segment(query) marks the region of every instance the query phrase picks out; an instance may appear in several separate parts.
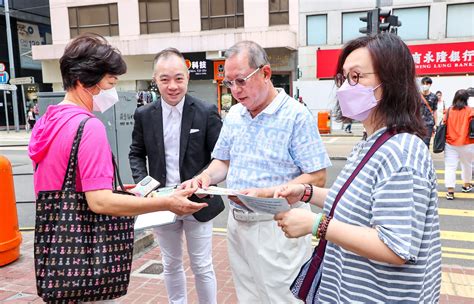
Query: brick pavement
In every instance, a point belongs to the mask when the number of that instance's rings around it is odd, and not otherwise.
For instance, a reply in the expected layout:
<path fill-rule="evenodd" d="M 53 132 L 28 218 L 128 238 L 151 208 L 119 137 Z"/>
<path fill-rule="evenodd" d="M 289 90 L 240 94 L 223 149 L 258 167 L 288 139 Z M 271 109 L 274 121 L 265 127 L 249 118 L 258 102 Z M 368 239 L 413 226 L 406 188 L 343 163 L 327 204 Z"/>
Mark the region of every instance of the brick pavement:
<path fill-rule="evenodd" d="M 0 268 L 0 303 L 43 303 L 36 293 L 33 258 L 33 232 L 23 232 L 23 239 L 20 258 L 15 262 Z M 116 302 L 125 304 L 134 303 L 144 304 L 149 303 L 167 303 L 167 296 L 162 276 L 152 277 L 146 277 L 136 272 L 153 261 L 161 261 L 160 250 L 158 246 L 153 246 L 149 251 L 134 258 L 132 273 L 128 294 Z M 474 269 L 455 266 L 443 266 L 443 270 L 441 303 L 474 303 Z M 218 304 L 235 304 L 237 300 L 234 288 L 227 256 L 225 234 L 221 233 L 214 233 L 213 248 L 214 265 L 217 277 L 218 291 Z M 189 303 L 197 303 L 197 296 L 188 256 L 186 254 L 184 262 L 188 288 L 188 297 Z"/>

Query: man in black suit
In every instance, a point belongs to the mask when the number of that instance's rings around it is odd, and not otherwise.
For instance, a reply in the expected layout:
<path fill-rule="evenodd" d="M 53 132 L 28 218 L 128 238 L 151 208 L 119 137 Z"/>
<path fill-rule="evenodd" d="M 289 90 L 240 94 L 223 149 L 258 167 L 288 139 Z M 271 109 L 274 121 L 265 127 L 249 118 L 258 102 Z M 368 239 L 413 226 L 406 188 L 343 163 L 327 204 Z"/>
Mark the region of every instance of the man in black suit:
<path fill-rule="evenodd" d="M 154 78 L 162 97 L 157 101 L 138 108 L 134 115 L 135 122 L 129 159 L 134 180 L 138 182 L 148 174 L 159 181 L 162 186 L 175 186 L 201 172 L 211 160 L 210 156 L 219 135 L 222 123 L 216 106 L 205 102 L 186 94 L 189 78 L 189 73 L 183 56 L 177 49 L 169 48 L 157 54 L 154 61 Z M 192 216 L 178 217 L 175 223 L 162 226 L 155 229 L 161 249 L 163 260 L 165 282 L 170 303 L 186 303 L 186 281 L 182 260 L 182 235 L 184 231 L 186 237 L 191 264 L 195 277 L 199 303 L 216 303 L 216 280 L 212 262 L 212 221 L 208 220 L 224 209 L 221 197 L 213 197 L 208 202 L 209 206 Z M 146 168 L 148 159 L 149 172 Z"/>

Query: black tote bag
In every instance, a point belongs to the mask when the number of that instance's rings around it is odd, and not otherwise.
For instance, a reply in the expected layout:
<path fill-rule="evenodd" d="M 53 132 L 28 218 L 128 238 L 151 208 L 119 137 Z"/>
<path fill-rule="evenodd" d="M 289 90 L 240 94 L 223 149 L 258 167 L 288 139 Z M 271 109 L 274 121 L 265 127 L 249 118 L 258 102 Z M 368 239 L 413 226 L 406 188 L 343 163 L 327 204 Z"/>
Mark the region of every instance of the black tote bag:
<path fill-rule="evenodd" d="M 446 142 L 447 123 L 449 115 L 449 109 L 450 111 L 449 107 L 447 111 L 445 123 L 441 122 L 440 123 L 436 130 L 433 142 L 433 153 L 440 153 L 444 151 Z"/>
<path fill-rule="evenodd" d="M 76 174 L 78 149 L 85 123 L 88 118 L 81 122 L 74 140 L 62 189 L 55 191 L 40 191 L 36 203 L 36 218 L 34 244 L 34 250 L 35 270 L 38 294 L 46 303 L 75 303 L 79 301 L 97 301 L 117 298 L 126 294 L 129 282 L 133 253 L 134 231 L 134 217 L 117 217 L 97 214 L 89 209 L 84 192 L 76 192 Z"/>

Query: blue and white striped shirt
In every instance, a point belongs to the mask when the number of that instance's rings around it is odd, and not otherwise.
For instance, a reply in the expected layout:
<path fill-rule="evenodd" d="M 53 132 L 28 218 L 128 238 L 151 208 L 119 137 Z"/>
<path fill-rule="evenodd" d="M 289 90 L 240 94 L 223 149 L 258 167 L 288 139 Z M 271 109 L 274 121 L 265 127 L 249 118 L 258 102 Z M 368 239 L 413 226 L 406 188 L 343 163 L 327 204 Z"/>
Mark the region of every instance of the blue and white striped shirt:
<path fill-rule="evenodd" d="M 316 122 L 309 110 L 285 93 L 283 89 L 278 89 L 279 93 L 274 99 L 263 111 L 253 118 L 245 107 L 240 104 L 234 105 L 226 116 L 219 138 L 212 154 L 213 158 L 230 161 L 226 182 L 230 189 L 263 188 L 283 184 L 304 173 L 309 173 L 323 169 L 331 165 L 329 158 L 323 145 L 318 131 Z"/>
<path fill-rule="evenodd" d="M 434 303 L 439 301 L 441 278 L 441 251 L 435 169 L 429 152 L 422 140 L 416 136 L 406 133 L 400 133 L 388 140 L 370 159 L 356 177 L 343 195 L 336 208 L 334 218 L 341 222 L 363 227 L 372 227 L 376 229 L 379 237 L 393 252 L 406 261 L 404 265 L 398 266 L 367 259 L 328 241 L 324 259 L 321 283 L 318 293 L 318 301 L 331 303 L 378 302 L 386 303 L 395 302 Z M 323 210 L 328 214 L 338 192 L 375 141 L 386 129 L 382 128 L 365 141 L 361 141 L 352 151 L 346 164 L 328 194 Z"/>

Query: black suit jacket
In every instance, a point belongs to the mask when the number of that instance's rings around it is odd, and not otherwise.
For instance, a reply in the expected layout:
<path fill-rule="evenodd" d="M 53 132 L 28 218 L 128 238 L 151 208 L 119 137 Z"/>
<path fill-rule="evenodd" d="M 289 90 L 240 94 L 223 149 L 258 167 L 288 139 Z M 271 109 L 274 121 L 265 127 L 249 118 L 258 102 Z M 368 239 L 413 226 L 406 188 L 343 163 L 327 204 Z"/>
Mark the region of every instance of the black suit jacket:
<path fill-rule="evenodd" d="M 192 178 L 208 165 L 211 160 L 211 154 L 219 135 L 222 125 L 222 121 L 218 113 L 216 106 L 205 102 L 186 94 L 183 108 L 180 141 L 179 170 L 181 182 Z M 133 178 L 136 183 L 148 175 L 159 181 L 161 186 L 166 186 L 166 167 L 163 134 L 161 97 L 158 101 L 137 108 L 134 115 L 135 122 L 132 137 L 132 143 L 130 147 L 129 160 Z M 203 208 L 199 213 L 212 212 L 212 208 Z M 221 197 L 216 197 L 207 203 L 212 204 L 217 198 L 222 203 Z M 200 130 L 190 134 L 191 129 Z M 149 173 L 147 169 L 147 159 L 149 167 Z"/>

